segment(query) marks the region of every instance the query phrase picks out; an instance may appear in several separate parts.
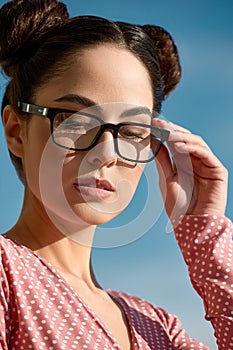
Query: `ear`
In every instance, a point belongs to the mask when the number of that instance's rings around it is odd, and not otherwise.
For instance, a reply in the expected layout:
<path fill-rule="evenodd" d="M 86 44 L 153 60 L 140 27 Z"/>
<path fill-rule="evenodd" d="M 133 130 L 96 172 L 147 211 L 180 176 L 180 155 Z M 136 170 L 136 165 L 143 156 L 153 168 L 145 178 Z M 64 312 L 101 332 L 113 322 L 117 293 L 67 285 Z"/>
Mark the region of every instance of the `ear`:
<path fill-rule="evenodd" d="M 3 123 L 5 131 L 6 139 L 9 150 L 16 156 L 22 158 L 23 154 L 23 136 L 24 126 L 22 121 L 18 116 L 16 112 L 12 106 L 8 105 L 4 108 L 3 113 Z"/>

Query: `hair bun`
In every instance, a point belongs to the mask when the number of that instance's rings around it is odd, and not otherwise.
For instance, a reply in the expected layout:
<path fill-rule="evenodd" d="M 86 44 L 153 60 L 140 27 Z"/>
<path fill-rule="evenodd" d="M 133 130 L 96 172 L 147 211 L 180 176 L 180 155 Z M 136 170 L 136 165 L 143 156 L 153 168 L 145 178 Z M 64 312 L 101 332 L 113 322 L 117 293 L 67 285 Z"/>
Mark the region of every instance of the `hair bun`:
<path fill-rule="evenodd" d="M 0 63 L 6 75 L 12 77 L 14 74 L 14 65 L 20 62 L 29 59 L 38 48 L 40 40 L 44 35 L 48 33 L 51 28 L 57 26 L 63 20 L 69 17 L 67 10 L 66 5 L 55 0 L 16 0 L 6 3 L 0 10 Z"/>
<path fill-rule="evenodd" d="M 179 82 L 181 77 L 181 67 L 177 48 L 170 34 L 163 28 L 158 26 L 148 25 L 143 25 L 142 28 L 146 32 L 153 42 L 156 50 L 156 52 L 160 66 L 161 72 L 164 82 L 165 87 L 164 92 L 165 99 L 173 89 L 174 90 L 176 86 Z"/>

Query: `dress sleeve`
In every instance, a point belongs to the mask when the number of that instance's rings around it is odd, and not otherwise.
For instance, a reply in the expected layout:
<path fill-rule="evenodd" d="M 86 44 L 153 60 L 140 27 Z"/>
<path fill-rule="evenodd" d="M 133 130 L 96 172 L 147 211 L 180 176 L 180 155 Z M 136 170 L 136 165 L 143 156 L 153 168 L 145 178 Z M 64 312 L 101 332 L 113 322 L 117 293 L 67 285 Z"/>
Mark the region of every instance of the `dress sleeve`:
<path fill-rule="evenodd" d="M 233 349 L 233 254 L 233 243 L 232 239 L 233 225 L 231 221 L 225 217 L 213 215 L 189 215 L 181 217 L 178 223 L 173 222 L 173 225 L 177 240 L 188 268 L 190 278 L 194 288 L 203 300 L 206 314 L 205 318 L 211 322 L 214 328 L 214 332 L 219 350 L 228 350 Z"/>

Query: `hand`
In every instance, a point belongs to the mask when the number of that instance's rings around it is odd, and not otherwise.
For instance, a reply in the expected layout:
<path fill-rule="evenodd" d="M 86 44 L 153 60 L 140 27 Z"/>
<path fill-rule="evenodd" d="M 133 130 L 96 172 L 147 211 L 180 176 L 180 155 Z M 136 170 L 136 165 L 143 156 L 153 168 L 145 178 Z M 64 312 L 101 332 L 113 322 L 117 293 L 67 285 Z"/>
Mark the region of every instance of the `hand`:
<path fill-rule="evenodd" d="M 153 125 L 171 130 L 167 145 L 168 144 L 169 151 L 163 144 L 162 148 L 156 158 L 156 162 L 159 174 L 160 189 L 164 200 L 165 208 L 171 220 L 180 215 L 191 214 L 217 214 L 224 215 L 226 206 L 228 172 L 200 136 L 194 135 L 187 130 L 175 124 L 158 119 L 153 119 Z M 153 148 L 153 140 L 152 142 L 152 150 Z"/>

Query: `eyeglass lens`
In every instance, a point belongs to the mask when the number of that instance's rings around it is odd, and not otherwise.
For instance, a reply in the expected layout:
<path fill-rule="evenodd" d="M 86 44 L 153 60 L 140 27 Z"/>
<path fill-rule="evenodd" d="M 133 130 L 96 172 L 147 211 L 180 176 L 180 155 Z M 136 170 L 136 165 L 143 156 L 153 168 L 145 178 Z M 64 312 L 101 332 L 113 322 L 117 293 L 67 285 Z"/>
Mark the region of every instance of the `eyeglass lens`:
<path fill-rule="evenodd" d="M 102 126 L 104 122 L 101 123 L 100 119 L 94 117 L 94 116 L 82 114 L 77 112 L 73 114 L 65 112 L 60 112 L 55 117 L 53 123 L 53 138 L 56 144 L 62 147 L 75 150 L 84 150 L 92 146 L 99 134 Z M 151 138 L 151 126 L 145 126 L 135 125 L 132 123 L 120 126 L 118 132 L 115 152 L 122 158 L 134 161 L 147 161 L 151 156 L 150 152 Z M 157 138 L 157 146 L 159 150 L 161 144 L 160 140 Z M 154 143 L 156 144 L 156 138 Z"/>

